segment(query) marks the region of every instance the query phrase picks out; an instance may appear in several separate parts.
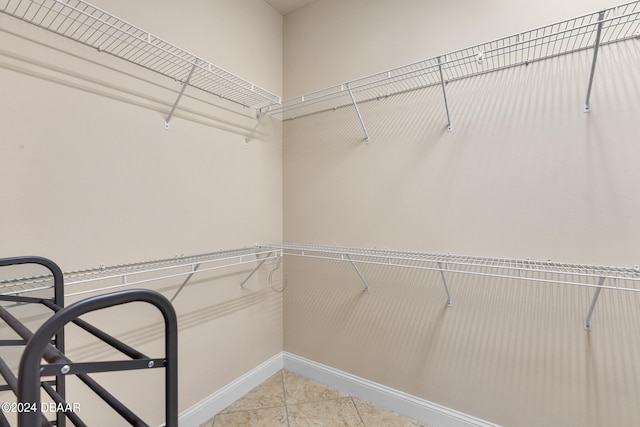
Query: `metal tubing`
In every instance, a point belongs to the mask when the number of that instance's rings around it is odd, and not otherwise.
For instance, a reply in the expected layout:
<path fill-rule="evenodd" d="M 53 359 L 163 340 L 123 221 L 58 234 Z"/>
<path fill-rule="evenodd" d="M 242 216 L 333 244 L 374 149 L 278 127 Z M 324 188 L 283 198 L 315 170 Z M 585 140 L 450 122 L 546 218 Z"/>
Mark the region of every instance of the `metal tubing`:
<path fill-rule="evenodd" d="M 368 284 L 355 263 L 350 257 L 348 254 L 345 254 L 346 257 L 350 262 L 358 275 L 360 279 L 363 283 L 365 287 L 365 292 L 370 295 L 370 289 Z"/>
<path fill-rule="evenodd" d="M 73 375 L 104 372 L 161 368 L 165 366 L 165 359 L 152 359 L 147 359 L 121 360 L 97 362 L 83 362 L 69 363 L 65 361 L 56 363 L 50 363 L 40 368 L 40 375 L 43 376 L 55 375 L 63 369 L 65 369 L 65 375 Z"/>
<path fill-rule="evenodd" d="M 260 262 L 251 272 L 242 282 L 240 285 L 240 291 L 244 290 L 244 286 L 246 283 L 261 266 L 269 259 L 273 252 L 270 252 L 267 256 L 267 257 L 260 261 Z"/>
<path fill-rule="evenodd" d="M 350 87 L 349 86 L 349 82 L 348 84 L 347 82 L 346 87 L 350 96 L 360 122 L 362 127 L 365 134 L 365 141 L 368 145 L 370 142 L 369 135 L 364 122 L 358 106 L 354 96 Z"/>
<path fill-rule="evenodd" d="M 42 298 L 25 297 L 24 296 L 16 295 L 10 295 L 4 294 L 6 295 L 0 295 L 0 301 L 7 301 L 25 303 L 40 303 L 42 302 Z"/>
<path fill-rule="evenodd" d="M 438 57 L 438 62 L 439 72 L 441 83 L 443 93 L 446 112 L 448 125 L 447 131 L 451 133 L 452 129 L 449 111 L 447 98 L 445 84 L 443 76 L 442 63 L 441 57 Z"/>
<path fill-rule="evenodd" d="M 594 52 L 591 69 L 586 98 L 584 108 L 584 112 L 590 112 L 590 97 L 597 59 L 600 43 L 601 34 L 605 12 L 601 10 L 598 20 L 598 24 L 595 43 L 594 46 Z"/>
<path fill-rule="evenodd" d="M 0 318 L 23 339 L 28 342 L 33 336 L 33 333 L 3 307 L 0 307 Z M 54 363 L 60 360 L 66 360 L 65 356 L 57 349 L 53 345 L 48 345 L 43 351 L 43 356 L 48 362 Z"/>
<path fill-rule="evenodd" d="M 192 271 L 183 282 L 175 293 L 170 300 L 173 304 L 173 302 L 177 296 L 182 290 L 190 280 L 198 269 L 200 265 L 200 263 L 196 264 L 194 265 L 196 266 L 192 266 Z"/>
<path fill-rule="evenodd" d="M 447 296 L 447 305 L 448 307 L 452 307 L 452 300 L 449 291 L 444 273 L 444 271 L 442 268 L 442 263 L 438 261 L 438 265 L 440 268 L 440 272 L 444 286 Z"/>
<path fill-rule="evenodd" d="M 66 403 L 52 386 L 47 382 L 43 382 L 42 385 L 43 388 L 56 403 L 57 404 L 66 407 Z M 75 412 L 71 411 L 67 412 L 61 411 L 56 412 L 63 412 L 66 417 L 68 417 L 75 427 L 87 427 L 86 423 L 83 422 Z"/>
<path fill-rule="evenodd" d="M 81 319 L 74 319 L 73 323 L 119 351 L 133 359 L 146 359 L 148 356 L 131 347 L 87 322 Z M 43 303 L 54 311 L 58 313 L 62 308 L 45 300 Z"/>
<path fill-rule="evenodd" d="M 169 129 L 169 124 L 172 117 L 178 104 L 186 89 L 197 66 L 197 59 L 196 59 L 186 80 L 183 85 L 175 102 L 174 103 L 172 108 L 165 122 L 165 129 Z"/>
<path fill-rule="evenodd" d="M 165 377 L 165 405 L 166 427 L 178 427 L 177 387 L 177 319 L 171 303 L 163 296 L 155 291 L 147 290 L 129 290 L 111 294 L 101 295 L 83 300 L 60 311 L 46 321 L 33 336 L 26 347 L 20 362 L 18 374 L 18 399 L 22 402 L 34 402 L 39 408 L 40 400 L 40 361 L 48 346 L 52 336 L 65 325 L 85 313 L 131 302 L 145 302 L 153 305 L 162 313 L 165 324 L 165 356 L 166 360 Z M 132 413 L 113 396 L 86 375 L 82 374 L 77 377 L 95 391 L 103 394 L 105 402 L 120 413 L 125 412 Z M 36 425 L 39 412 L 18 414 L 19 427 L 28 427 Z M 134 418 L 128 421 L 135 425 L 141 425 L 141 421 L 133 413 Z"/>
<path fill-rule="evenodd" d="M 15 376 L 4 360 L 0 357 L 0 374 L 5 380 L 8 386 L 15 392 L 17 389 L 17 380 Z"/>
<path fill-rule="evenodd" d="M 602 291 L 602 286 L 605 280 L 605 277 L 601 277 L 599 280 L 598 286 L 596 290 L 588 313 L 585 321 L 584 326 L 585 330 L 590 331 L 591 329 L 591 318 L 601 291 Z"/>
<path fill-rule="evenodd" d="M 24 340 L 1 340 L 0 342 L 0 346 L 17 346 L 26 345 L 26 341 Z"/>
<path fill-rule="evenodd" d="M 123 404 L 114 396 L 86 374 L 78 374 L 77 377 L 79 379 L 105 401 L 105 402 L 128 422 L 132 425 L 137 426 L 148 426 L 140 418 Z M 28 415 L 25 419 L 22 419 L 21 413 L 18 419 L 19 423 L 18 427 L 28 427 L 29 425 Z M 19 388 L 19 396 L 25 396 L 25 393 L 21 393 Z M 167 422 L 167 427 L 171 425 Z M 38 399 L 38 406 L 40 401 Z"/>
<path fill-rule="evenodd" d="M 0 357 L 0 375 L 5 379 L 10 390 L 16 393 L 17 389 L 17 379 L 9 367 L 4 360 Z M 7 420 L 2 412 L 0 412 L 1 415 L 0 420 L 0 427 L 11 427 Z M 43 426 L 44 424 L 48 425 L 48 421 L 43 413 L 42 415 Z"/>
<path fill-rule="evenodd" d="M 64 307 L 64 280 L 62 271 L 56 263 L 46 258 L 40 257 L 27 256 L 25 257 L 16 257 L 0 259 L 0 267 L 4 266 L 24 264 L 35 264 L 42 265 L 50 271 L 54 279 L 53 302 L 60 307 Z M 52 337 L 56 348 L 49 346 L 46 351 L 51 357 L 56 357 L 56 352 L 60 355 L 64 355 L 65 348 L 64 329 L 59 329 Z M 63 400 L 66 394 L 66 381 L 64 375 L 57 375 L 55 378 L 56 390 Z M 12 322 L 15 326 L 20 326 L 22 334 L 14 329 L 23 339 L 28 340 L 33 333 L 7 312 L 3 311 L 13 319 Z M 59 412 L 55 414 L 57 427 L 66 427 L 66 419 L 63 413 Z M 47 299 L 43 299 L 38 302 L 43 302 Z"/>
<path fill-rule="evenodd" d="M 33 394 L 30 399 L 21 399 L 20 385 L 25 374 L 20 371 L 19 376 L 21 382 L 17 386 L 18 402 L 27 402 L 31 404 L 35 403 L 37 408 L 40 409 L 40 395 L 39 391 L 40 379 L 40 359 L 44 358 L 48 363 L 73 363 L 67 357 L 49 343 L 53 332 L 47 339 L 44 347 L 37 360 L 38 366 L 34 368 L 33 372 L 26 373 L 27 377 L 36 379 L 35 388 L 32 392 Z M 77 374 L 79 378 L 122 415 L 125 419 L 130 420 L 137 419 L 137 416 L 130 411 L 123 405 L 119 402 L 107 391 L 91 378 L 84 374 Z M 30 343 L 35 335 L 13 316 L 0 306 L 0 318 L 5 321 L 8 326 Z M 20 364 L 20 370 L 22 366 L 22 361 L 27 355 L 29 344 L 26 345 Z M 60 423 L 60 417 L 64 418 L 64 415 L 57 413 L 58 423 Z M 58 389 L 57 393 L 61 395 L 64 401 L 64 395 Z M 27 422 L 24 426 L 29 426 L 34 425 Z M 57 374 L 56 378 L 65 376 Z M 56 390 L 59 386 L 59 381 L 57 381 Z M 37 401 L 32 397 L 37 395 Z M 115 402 L 109 402 L 110 397 Z"/>
<path fill-rule="evenodd" d="M 3 412 L 0 412 L 0 427 L 11 427 Z"/>

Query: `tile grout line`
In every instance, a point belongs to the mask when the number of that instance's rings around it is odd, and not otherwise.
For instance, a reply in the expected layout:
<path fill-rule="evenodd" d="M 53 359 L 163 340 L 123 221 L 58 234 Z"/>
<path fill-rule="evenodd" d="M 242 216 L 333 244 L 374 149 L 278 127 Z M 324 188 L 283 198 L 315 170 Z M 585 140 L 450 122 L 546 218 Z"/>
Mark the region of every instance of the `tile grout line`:
<path fill-rule="evenodd" d="M 285 378 L 284 371 L 282 368 L 280 371 L 282 387 L 283 397 L 285 412 L 286 417 L 287 427 L 290 427 L 290 423 L 288 409 L 287 399 L 285 383 Z"/>
<path fill-rule="evenodd" d="M 366 426 L 358 408 L 358 407 L 353 399 L 353 396 L 349 395 L 350 399 L 353 405 L 360 420 L 363 427 L 367 427 Z"/>

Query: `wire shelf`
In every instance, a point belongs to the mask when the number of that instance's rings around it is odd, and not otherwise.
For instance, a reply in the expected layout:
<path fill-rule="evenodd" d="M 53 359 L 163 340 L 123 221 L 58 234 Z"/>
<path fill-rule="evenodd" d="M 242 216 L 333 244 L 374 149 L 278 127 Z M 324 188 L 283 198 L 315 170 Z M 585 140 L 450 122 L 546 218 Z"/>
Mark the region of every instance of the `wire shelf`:
<path fill-rule="evenodd" d="M 280 104 L 281 98 L 217 66 L 117 17 L 82 0 L 0 0 L 0 11 L 50 31 L 174 79 L 219 97 L 246 107 L 260 108 L 266 105 Z"/>
<path fill-rule="evenodd" d="M 99 286 L 91 286 L 87 289 L 65 292 L 65 296 L 71 296 L 105 291 L 128 286 L 139 285 L 171 278 L 190 278 L 193 274 L 206 272 L 230 267 L 257 263 L 280 256 L 281 252 L 270 248 L 251 247 L 189 256 L 183 256 L 156 260 L 73 271 L 64 273 L 65 288 L 79 285 L 95 283 Z M 21 295 L 52 288 L 54 284 L 52 275 L 41 275 L 37 276 L 0 280 L 0 295 Z"/>
<path fill-rule="evenodd" d="M 631 268 L 561 263 L 549 261 L 538 261 L 527 259 L 516 259 L 481 257 L 375 249 L 327 246 L 293 243 L 284 243 L 276 245 L 263 245 L 282 251 L 283 256 L 306 257 L 334 261 L 341 261 L 364 265 L 377 265 L 398 268 L 429 270 L 445 273 L 455 273 L 560 284 L 640 292 L 640 266 Z"/>
<path fill-rule="evenodd" d="M 599 24 L 602 23 L 599 45 L 604 45 L 640 37 L 640 1 L 634 1 L 607 9 L 484 43 L 379 73 L 284 100 L 281 104 L 268 109 L 268 114 L 281 116 L 283 121 L 353 105 L 354 102 L 362 103 L 429 87 L 466 78 L 593 48 L 596 43 Z M 442 80 L 439 74 L 442 65 Z"/>

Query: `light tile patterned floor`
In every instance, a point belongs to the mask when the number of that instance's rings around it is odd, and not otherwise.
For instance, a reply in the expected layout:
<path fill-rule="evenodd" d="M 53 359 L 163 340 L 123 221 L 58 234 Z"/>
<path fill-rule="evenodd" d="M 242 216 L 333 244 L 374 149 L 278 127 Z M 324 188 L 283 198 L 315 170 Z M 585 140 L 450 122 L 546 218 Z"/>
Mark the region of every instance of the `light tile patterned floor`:
<path fill-rule="evenodd" d="M 317 383 L 287 371 L 283 369 L 200 427 L 403 427 L 427 427 L 419 423 Z"/>

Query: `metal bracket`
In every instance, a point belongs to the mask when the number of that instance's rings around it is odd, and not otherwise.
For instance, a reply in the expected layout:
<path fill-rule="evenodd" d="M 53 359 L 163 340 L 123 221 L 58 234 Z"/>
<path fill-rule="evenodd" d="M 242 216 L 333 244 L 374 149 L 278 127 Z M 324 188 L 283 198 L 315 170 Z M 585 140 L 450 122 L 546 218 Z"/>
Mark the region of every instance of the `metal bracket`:
<path fill-rule="evenodd" d="M 443 77 L 443 73 L 442 64 L 443 64 L 442 57 L 438 57 L 439 72 L 440 76 L 442 89 L 443 93 L 446 112 L 448 125 L 447 129 L 448 133 L 452 131 L 452 127 L 450 117 L 449 111 L 446 91 L 445 86 L 445 82 Z M 445 57 L 445 63 L 446 61 L 446 55 Z"/>
<path fill-rule="evenodd" d="M 593 312 L 601 291 L 602 291 L 602 286 L 605 280 L 605 277 L 600 277 L 598 284 L 598 286 L 596 290 L 588 313 L 584 324 L 584 328 L 587 332 L 591 330 L 591 319 Z"/>
<path fill-rule="evenodd" d="M 368 284 L 355 263 L 350 257 L 348 254 L 344 254 L 344 255 L 348 261 L 349 260 L 358 275 L 360 279 L 363 283 L 365 287 L 365 292 L 370 295 L 370 289 Z"/>
<path fill-rule="evenodd" d="M 370 142 L 370 138 L 358 106 L 352 91 L 347 82 L 346 84 L 346 89 L 347 89 L 350 96 L 360 122 L 362 127 L 365 134 L 365 141 L 368 145 Z"/>
<path fill-rule="evenodd" d="M 244 286 L 246 283 L 262 265 L 270 258 L 273 253 L 274 252 L 269 252 L 266 257 L 259 262 L 259 263 L 243 281 L 241 282 L 240 286 L 240 290 L 243 291 L 244 290 Z"/>
<path fill-rule="evenodd" d="M 590 98 L 593 81 L 598 53 L 599 49 L 605 11 L 601 11 L 599 14 L 597 31 L 596 38 L 594 46 L 594 52 L 591 69 L 586 98 L 584 108 L 584 112 L 586 113 L 590 112 Z"/>
<path fill-rule="evenodd" d="M 257 120 L 253 128 L 249 134 L 245 139 L 244 146 L 244 148 L 248 148 L 248 144 L 250 140 L 251 140 L 257 129 L 266 115 L 265 113 L 260 112 L 260 110 L 258 110 L 257 115 Z"/>
<path fill-rule="evenodd" d="M 165 129 L 169 129 L 170 125 L 170 121 L 180 100 L 183 95 L 186 88 L 189 84 L 193 74 L 197 66 L 198 60 L 196 59 L 188 76 L 182 87 L 176 100 L 174 103 L 172 108 L 168 116 L 165 121 Z"/>
<path fill-rule="evenodd" d="M 244 147 L 248 149 L 248 144 L 257 130 L 257 129 L 267 114 L 263 112 L 262 113 L 262 108 L 256 110 L 256 113 L 257 121 L 253 128 L 249 134 L 245 139 Z M 276 103 L 273 101 L 269 103 L 270 104 L 266 107 L 267 111 Z"/>
<path fill-rule="evenodd" d="M 189 274 L 170 300 L 173 304 L 173 302 L 177 296 L 182 290 L 185 286 L 187 284 L 198 269 L 200 265 L 199 262 L 198 264 L 192 265 L 192 270 L 190 274 Z"/>
<path fill-rule="evenodd" d="M 447 295 L 447 305 L 448 307 L 452 307 L 452 301 L 444 273 L 444 269 L 442 267 L 442 263 L 438 261 L 438 265 L 440 269 L 440 272 L 445 290 Z"/>

